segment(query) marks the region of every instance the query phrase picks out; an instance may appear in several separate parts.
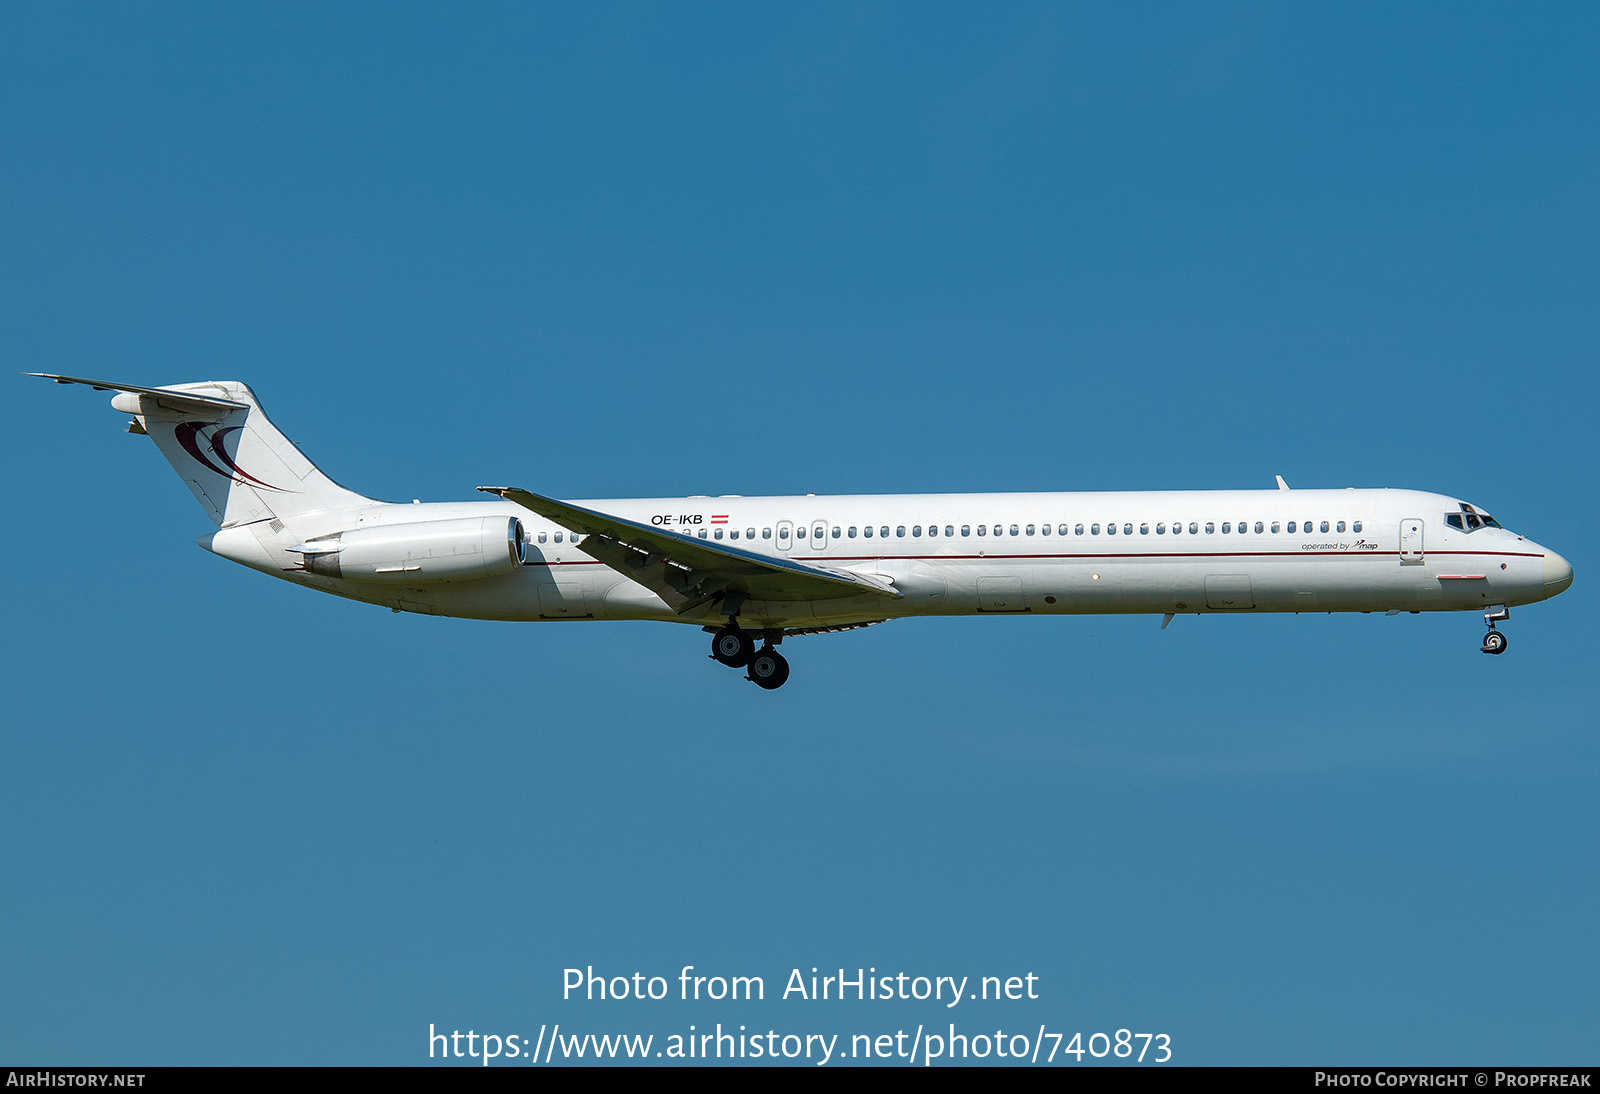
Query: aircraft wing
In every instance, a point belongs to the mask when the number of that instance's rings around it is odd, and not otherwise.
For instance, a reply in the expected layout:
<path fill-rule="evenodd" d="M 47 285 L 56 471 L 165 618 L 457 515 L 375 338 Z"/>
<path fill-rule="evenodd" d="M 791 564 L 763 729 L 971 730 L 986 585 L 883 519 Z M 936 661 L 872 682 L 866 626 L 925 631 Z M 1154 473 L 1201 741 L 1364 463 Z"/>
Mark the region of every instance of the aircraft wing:
<path fill-rule="evenodd" d="M 661 596 L 668 605 L 681 614 L 719 597 L 783 601 L 825 600 L 868 594 L 900 599 L 903 595 L 888 582 L 844 570 L 826 569 L 690 537 L 510 487 L 478 487 L 520 505 L 562 527 L 585 536 L 581 550 Z"/>

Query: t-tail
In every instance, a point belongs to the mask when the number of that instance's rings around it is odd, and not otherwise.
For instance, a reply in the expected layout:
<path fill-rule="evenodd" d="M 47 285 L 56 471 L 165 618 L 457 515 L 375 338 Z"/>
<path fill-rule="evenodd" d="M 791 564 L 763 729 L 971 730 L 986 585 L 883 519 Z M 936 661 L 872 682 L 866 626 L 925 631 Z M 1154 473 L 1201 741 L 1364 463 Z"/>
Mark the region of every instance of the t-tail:
<path fill-rule="evenodd" d="M 147 387 L 49 374 L 29 373 L 63 383 L 76 383 L 114 392 L 112 407 L 132 416 L 129 432 L 148 434 L 220 529 L 274 519 L 285 520 L 310 513 L 370 504 L 370 499 L 344 488 L 322 473 L 267 417 L 254 393 L 245 384 L 233 381 L 213 381 L 157 387 Z"/>

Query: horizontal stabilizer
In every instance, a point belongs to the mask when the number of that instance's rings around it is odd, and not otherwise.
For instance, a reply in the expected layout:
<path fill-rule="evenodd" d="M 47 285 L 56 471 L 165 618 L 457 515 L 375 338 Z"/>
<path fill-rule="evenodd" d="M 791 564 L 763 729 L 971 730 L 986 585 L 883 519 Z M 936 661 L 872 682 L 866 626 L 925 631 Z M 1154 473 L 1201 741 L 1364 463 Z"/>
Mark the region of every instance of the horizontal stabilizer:
<path fill-rule="evenodd" d="M 86 385 L 98 391 L 116 391 L 155 397 L 179 407 L 185 404 L 201 407 L 229 410 L 249 409 L 249 404 L 217 397 L 201 395 L 194 392 L 155 387 L 139 386 L 45 373 L 25 373 L 24 375 L 50 379 L 57 383 Z"/>

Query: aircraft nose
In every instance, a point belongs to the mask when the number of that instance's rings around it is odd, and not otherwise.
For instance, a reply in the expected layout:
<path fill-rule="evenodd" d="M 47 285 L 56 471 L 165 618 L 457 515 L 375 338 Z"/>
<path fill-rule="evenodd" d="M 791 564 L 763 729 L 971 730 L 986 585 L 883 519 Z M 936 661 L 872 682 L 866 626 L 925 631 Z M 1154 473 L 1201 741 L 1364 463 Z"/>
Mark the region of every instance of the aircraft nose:
<path fill-rule="evenodd" d="M 1554 552 L 1546 550 L 1544 558 L 1544 578 L 1545 594 L 1547 598 L 1555 596 L 1568 588 L 1573 583 L 1573 569 L 1566 559 Z"/>

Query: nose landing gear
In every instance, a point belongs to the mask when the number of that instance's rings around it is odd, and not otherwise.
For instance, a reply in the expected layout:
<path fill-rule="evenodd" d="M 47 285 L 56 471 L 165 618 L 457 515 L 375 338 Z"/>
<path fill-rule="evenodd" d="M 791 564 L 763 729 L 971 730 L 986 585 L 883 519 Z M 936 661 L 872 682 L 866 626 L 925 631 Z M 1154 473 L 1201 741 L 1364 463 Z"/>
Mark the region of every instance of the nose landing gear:
<path fill-rule="evenodd" d="M 1506 635 L 1495 628 L 1496 621 L 1503 621 L 1509 618 L 1509 608 L 1499 605 L 1497 608 L 1485 614 L 1484 618 L 1488 627 L 1488 632 L 1484 638 L 1481 649 L 1484 653 L 1497 655 L 1503 653 L 1508 645 L 1508 639 Z"/>

